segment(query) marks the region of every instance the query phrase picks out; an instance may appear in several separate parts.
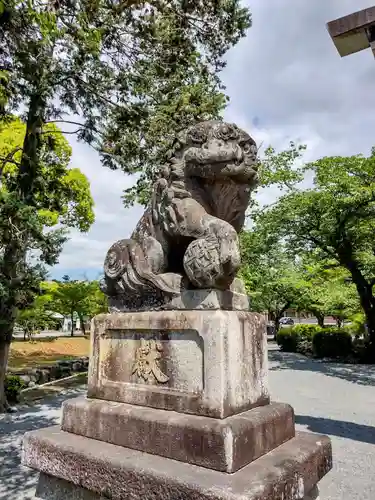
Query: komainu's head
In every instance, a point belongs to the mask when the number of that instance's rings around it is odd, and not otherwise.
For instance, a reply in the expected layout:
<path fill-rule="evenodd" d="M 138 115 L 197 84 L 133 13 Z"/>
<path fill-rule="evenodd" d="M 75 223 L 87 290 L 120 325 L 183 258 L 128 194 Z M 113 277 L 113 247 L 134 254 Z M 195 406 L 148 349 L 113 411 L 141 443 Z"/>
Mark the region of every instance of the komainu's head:
<path fill-rule="evenodd" d="M 255 186 L 258 181 L 257 169 L 258 165 L 256 143 L 249 135 L 234 124 L 218 121 L 205 121 L 190 127 L 178 134 L 173 145 L 173 157 L 184 164 L 185 172 L 193 177 L 214 178 L 218 180 L 232 180 L 237 183 Z"/>

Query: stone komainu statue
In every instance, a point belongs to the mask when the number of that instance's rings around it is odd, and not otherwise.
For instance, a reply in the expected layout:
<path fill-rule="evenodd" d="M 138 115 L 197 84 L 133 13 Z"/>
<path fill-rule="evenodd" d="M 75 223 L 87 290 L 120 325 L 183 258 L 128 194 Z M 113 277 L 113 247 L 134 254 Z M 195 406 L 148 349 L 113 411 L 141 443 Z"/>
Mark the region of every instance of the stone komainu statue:
<path fill-rule="evenodd" d="M 243 226 L 251 191 L 257 186 L 257 148 L 253 139 L 236 125 L 218 121 L 206 121 L 189 128 L 176 136 L 169 158 L 153 186 L 151 201 L 130 239 L 121 240 L 112 245 L 107 254 L 104 266 L 105 277 L 102 282 L 102 290 L 111 298 L 119 298 L 130 305 L 139 304 L 147 297 L 170 297 L 187 288 L 213 288 L 225 290 L 230 288 L 240 264 L 240 253 L 237 233 Z"/>

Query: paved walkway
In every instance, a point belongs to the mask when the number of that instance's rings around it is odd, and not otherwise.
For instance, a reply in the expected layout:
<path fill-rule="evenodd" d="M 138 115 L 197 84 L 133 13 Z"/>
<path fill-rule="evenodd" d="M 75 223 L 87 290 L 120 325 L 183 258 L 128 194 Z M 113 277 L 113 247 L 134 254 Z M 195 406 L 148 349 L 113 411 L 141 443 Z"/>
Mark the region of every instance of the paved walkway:
<path fill-rule="evenodd" d="M 297 428 L 330 435 L 332 440 L 334 468 L 320 483 L 321 493 L 321 500 L 375 500 L 375 366 L 337 364 L 314 361 L 299 355 L 282 353 L 271 346 L 269 350 L 270 368 L 270 386 L 273 399 L 290 403 L 295 409 Z"/>
<path fill-rule="evenodd" d="M 37 478 L 37 474 L 31 469 L 24 467 L 20 464 L 20 455 L 22 438 L 25 432 L 57 424 L 60 418 L 62 402 L 66 399 L 84 393 L 84 388 L 77 388 L 65 391 L 57 397 L 48 399 L 32 406 L 22 406 L 17 413 L 4 415 L 0 415 L 0 500 L 34 500 L 34 495 Z"/>
<path fill-rule="evenodd" d="M 290 403 L 295 408 L 297 425 L 299 429 L 328 434 L 332 437 L 334 454 L 334 469 L 321 483 L 321 500 L 375 500 L 375 367 L 331 364 L 316 362 L 297 355 L 279 353 L 271 344 L 269 353 L 270 363 L 270 384 L 273 399 Z M 0 416 L 0 500 L 32 500 L 36 482 L 36 474 L 20 465 L 19 461 L 20 445 L 24 432 L 58 423 L 62 401 L 83 392 L 83 388 L 69 391 L 55 399 L 45 401 L 32 407 L 24 407 L 16 414 Z"/>

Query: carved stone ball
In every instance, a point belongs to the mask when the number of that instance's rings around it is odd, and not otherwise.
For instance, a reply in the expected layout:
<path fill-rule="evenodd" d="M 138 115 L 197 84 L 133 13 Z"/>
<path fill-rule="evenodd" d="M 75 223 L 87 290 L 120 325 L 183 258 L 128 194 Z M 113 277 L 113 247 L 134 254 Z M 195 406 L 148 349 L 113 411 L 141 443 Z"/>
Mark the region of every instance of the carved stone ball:
<path fill-rule="evenodd" d="M 186 250 L 183 261 L 184 268 L 187 276 L 192 284 L 200 288 L 208 288 L 215 287 L 217 278 L 221 276 L 221 267 L 219 250 L 219 246 L 217 240 L 197 239 L 190 243 Z"/>

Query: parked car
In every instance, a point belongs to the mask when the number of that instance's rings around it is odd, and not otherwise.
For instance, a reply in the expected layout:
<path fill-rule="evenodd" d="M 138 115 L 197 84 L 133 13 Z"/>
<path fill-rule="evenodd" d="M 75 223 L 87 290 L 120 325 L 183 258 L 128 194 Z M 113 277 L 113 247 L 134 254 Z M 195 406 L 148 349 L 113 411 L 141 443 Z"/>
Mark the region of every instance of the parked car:
<path fill-rule="evenodd" d="M 284 317 L 280 319 L 280 325 L 294 325 L 294 320 L 290 317 Z"/>

